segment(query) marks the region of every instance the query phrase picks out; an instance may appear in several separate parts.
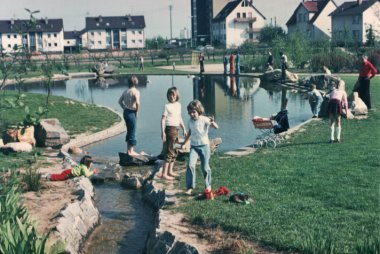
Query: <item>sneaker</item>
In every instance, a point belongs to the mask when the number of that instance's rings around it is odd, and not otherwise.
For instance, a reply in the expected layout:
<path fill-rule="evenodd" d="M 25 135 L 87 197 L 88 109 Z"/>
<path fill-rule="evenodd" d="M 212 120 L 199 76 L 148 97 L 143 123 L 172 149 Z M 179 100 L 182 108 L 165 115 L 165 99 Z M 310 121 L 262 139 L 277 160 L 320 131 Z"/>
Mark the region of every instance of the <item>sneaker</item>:
<path fill-rule="evenodd" d="M 186 195 L 191 196 L 193 193 L 193 189 L 189 188 L 191 189 L 188 189 L 185 193 Z"/>

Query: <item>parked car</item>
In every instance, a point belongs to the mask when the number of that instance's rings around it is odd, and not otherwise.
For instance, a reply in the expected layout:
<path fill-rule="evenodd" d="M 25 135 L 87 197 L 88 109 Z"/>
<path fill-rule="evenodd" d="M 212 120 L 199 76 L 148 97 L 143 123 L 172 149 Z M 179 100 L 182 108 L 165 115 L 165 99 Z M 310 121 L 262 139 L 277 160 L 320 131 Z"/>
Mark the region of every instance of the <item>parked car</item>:
<path fill-rule="evenodd" d="M 206 51 L 213 51 L 214 49 L 214 47 L 210 45 L 205 45 L 204 48 Z"/>
<path fill-rule="evenodd" d="M 204 51 L 205 49 L 205 47 L 203 46 L 198 46 L 197 45 L 196 50 L 200 51 Z"/>

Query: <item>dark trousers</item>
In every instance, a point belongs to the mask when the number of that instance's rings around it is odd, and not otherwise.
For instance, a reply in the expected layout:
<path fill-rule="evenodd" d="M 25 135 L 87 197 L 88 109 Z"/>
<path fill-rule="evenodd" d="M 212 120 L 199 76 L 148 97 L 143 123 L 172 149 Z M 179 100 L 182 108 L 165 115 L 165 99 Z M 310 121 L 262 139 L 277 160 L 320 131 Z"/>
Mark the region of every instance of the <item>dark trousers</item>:
<path fill-rule="evenodd" d="M 124 109 L 123 116 L 126 124 L 127 130 L 126 138 L 125 141 L 131 146 L 135 146 L 137 142 L 136 137 L 136 111 L 128 109 Z"/>
<path fill-rule="evenodd" d="M 366 105 L 369 110 L 371 107 L 370 90 L 370 79 L 365 77 L 359 77 L 359 83 L 358 94 L 360 98 L 361 98 Z"/>

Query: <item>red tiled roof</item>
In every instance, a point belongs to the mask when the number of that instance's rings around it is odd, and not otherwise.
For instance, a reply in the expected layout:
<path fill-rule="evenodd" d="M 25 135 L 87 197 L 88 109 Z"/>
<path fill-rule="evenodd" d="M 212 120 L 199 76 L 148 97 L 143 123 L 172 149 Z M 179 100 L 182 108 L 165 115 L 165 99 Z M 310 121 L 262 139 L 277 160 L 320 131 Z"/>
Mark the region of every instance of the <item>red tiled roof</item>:
<path fill-rule="evenodd" d="M 306 8 L 308 12 L 316 12 L 318 11 L 318 7 L 317 2 L 313 1 L 306 1 L 308 2 L 304 2 L 303 4 L 305 8 Z"/>

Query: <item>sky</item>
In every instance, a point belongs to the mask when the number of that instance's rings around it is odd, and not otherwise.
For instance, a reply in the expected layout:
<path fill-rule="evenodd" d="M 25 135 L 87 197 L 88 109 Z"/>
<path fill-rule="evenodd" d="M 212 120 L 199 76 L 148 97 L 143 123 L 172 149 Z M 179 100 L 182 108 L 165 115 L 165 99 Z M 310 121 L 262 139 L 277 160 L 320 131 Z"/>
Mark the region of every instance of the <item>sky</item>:
<path fill-rule="evenodd" d="M 34 15 L 38 18 L 62 18 L 64 23 L 64 31 L 77 30 L 82 30 L 85 25 L 85 16 L 122 16 L 127 14 L 136 15 L 144 15 L 146 24 L 145 34 L 147 38 L 153 38 L 160 35 L 165 38 L 170 38 L 170 16 L 169 5 L 172 5 L 172 33 L 173 37 L 179 37 L 181 28 L 191 29 L 190 16 L 190 0 L 91 0 L 1 0 L 2 6 L 0 9 L 0 20 L 21 19 L 26 19 L 30 16 L 24 8 L 41 11 Z M 276 20 L 277 25 L 281 26 L 285 29 L 285 24 L 292 14 L 295 9 L 302 0 L 253 0 L 253 5 L 266 17 L 268 24 L 272 21 Z M 344 0 L 334 0 L 337 5 L 343 4 Z"/>

